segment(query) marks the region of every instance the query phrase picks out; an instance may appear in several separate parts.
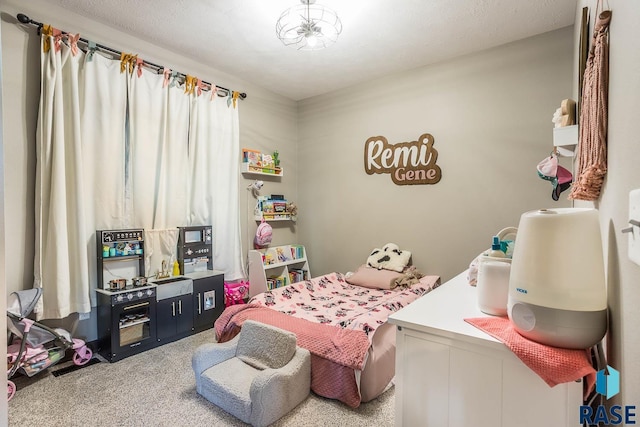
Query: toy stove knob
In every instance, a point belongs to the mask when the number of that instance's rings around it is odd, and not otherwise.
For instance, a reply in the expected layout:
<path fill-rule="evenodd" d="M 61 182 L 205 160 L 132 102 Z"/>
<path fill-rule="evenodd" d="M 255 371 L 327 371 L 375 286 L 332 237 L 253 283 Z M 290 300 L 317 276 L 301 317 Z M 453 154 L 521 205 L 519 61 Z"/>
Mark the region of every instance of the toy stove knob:
<path fill-rule="evenodd" d="M 127 296 L 128 300 L 132 300 L 134 297 L 135 296 L 131 293 L 128 293 Z"/>
<path fill-rule="evenodd" d="M 145 294 L 141 291 L 138 291 L 137 294 L 138 298 L 142 298 L 144 295 Z"/>
<path fill-rule="evenodd" d="M 150 296 L 153 294 L 153 290 L 152 289 L 148 289 L 146 292 L 147 295 Z"/>
<path fill-rule="evenodd" d="M 124 299 L 122 294 L 121 294 L 116 297 L 116 298 L 118 302 L 122 302 L 123 300 Z"/>

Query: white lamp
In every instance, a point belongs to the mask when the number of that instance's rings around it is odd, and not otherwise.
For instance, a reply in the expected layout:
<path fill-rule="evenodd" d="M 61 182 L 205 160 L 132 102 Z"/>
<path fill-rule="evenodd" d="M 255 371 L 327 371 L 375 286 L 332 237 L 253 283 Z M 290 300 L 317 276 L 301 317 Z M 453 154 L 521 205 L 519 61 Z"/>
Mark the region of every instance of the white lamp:
<path fill-rule="evenodd" d="M 521 217 L 511 265 L 508 302 L 508 315 L 517 331 L 526 338 L 547 345 L 564 348 L 583 349 L 595 345 L 604 337 L 607 327 L 607 303 L 601 233 L 597 209 L 561 208 L 526 212 Z"/>

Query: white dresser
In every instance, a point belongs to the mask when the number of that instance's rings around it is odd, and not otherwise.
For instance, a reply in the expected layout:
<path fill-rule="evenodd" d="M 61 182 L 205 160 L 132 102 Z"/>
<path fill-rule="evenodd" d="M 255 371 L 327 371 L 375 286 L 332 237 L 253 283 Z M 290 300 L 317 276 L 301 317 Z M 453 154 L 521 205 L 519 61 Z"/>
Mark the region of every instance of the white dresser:
<path fill-rule="evenodd" d="M 539 426 L 552 427 L 579 426 L 579 407 L 582 403 L 582 382 L 561 384 L 551 388 L 522 362 L 502 343 L 463 320 L 465 318 L 487 316 L 478 309 L 476 288 L 468 285 L 465 271 L 430 293 L 392 315 L 389 320 L 397 329 L 395 425 L 407 427 L 421 426 L 436 427 L 516 427 Z"/>

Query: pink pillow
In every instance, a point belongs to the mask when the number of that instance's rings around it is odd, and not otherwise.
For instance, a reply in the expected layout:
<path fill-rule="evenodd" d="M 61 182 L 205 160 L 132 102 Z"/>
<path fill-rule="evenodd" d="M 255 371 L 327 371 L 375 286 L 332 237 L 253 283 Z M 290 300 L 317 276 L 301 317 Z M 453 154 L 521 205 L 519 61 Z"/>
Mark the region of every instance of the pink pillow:
<path fill-rule="evenodd" d="M 384 269 L 380 270 L 363 265 L 362 265 L 350 276 L 345 279 L 350 284 L 368 288 L 381 289 L 389 290 L 396 286 L 396 279 L 400 278 L 404 275 L 401 273 Z"/>

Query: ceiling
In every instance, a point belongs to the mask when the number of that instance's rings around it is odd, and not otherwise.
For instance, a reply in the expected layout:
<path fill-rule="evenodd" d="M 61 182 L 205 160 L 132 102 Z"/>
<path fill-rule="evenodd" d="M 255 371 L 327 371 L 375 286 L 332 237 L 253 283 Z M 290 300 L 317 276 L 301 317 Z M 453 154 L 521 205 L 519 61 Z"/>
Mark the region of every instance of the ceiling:
<path fill-rule="evenodd" d="M 298 0 L 50 0 L 50 2 L 118 29 L 135 37 L 187 56 L 209 66 L 295 100 L 303 99 L 403 71 L 572 25 L 576 11 L 577 0 L 317 0 L 317 4 L 323 4 L 335 10 L 342 21 L 343 31 L 334 45 L 320 51 L 298 51 L 281 43 L 275 35 L 275 25 L 281 13 L 289 7 L 299 4 Z"/>

